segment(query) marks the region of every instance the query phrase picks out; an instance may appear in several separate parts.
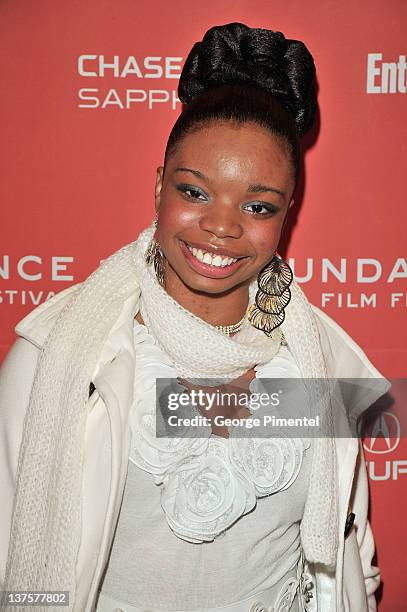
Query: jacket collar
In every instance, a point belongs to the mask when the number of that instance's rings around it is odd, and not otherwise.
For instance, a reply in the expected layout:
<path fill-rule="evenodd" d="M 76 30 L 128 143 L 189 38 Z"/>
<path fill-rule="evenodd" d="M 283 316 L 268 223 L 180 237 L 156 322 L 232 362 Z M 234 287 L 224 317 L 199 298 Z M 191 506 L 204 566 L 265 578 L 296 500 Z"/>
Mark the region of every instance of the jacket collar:
<path fill-rule="evenodd" d="M 51 298 L 43 302 L 30 312 L 22 319 L 18 323 L 15 327 L 15 332 L 20 336 L 24 337 L 40 349 L 42 348 L 48 335 L 57 319 L 59 314 L 65 305 L 79 288 L 83 283 L 77 283 L 59 292 Z"/>
<path fill-rule="evenodd" d="M 134 373 L 134 354 L 133 333 L 134 317 L 139 309 L 139 303 L 140 289 L 131 294 L 124 302 L 118 318 L 110 330 L 96 365 L 91 381 L 103 396 L 103 389 L 110 388 L 119 400 L 125 391 L 132 388 L 131 379 Z M 42 303 L 19 322 L 15 327 L 15 332 L 35 345 L 41 350 L 44 345 L 48 335 L 64 307 L 83 283 L 78 283 L 63 290 L 48 300 Z"/>

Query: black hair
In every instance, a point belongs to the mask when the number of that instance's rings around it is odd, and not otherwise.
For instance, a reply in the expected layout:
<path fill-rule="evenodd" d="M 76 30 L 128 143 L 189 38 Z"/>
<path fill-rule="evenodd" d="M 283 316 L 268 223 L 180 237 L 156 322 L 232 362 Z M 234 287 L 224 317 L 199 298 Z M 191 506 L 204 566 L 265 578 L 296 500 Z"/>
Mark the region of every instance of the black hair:
<path fill-rule="evenodd" d="M 171 130 L 165 151 L 164 168 L 169 157 L 183 137 L 214 121 L 229 121 L 237 123 L 253 122 L 267 129 L 287 146 L 291 158 L 295 183 L 299 174 L 300 162 L 300 138 L 312 127 L 317 109 L 317 98 L 315 82 L 315 67 L 312 55 L 302 41 L 286 39 L 281 32 L 251 27 L 235 22 L 210 28 L 205 34 L 202 41 L 194 44 L 183 66 L 178 87 L 178 97 L 185 106 Z"/>

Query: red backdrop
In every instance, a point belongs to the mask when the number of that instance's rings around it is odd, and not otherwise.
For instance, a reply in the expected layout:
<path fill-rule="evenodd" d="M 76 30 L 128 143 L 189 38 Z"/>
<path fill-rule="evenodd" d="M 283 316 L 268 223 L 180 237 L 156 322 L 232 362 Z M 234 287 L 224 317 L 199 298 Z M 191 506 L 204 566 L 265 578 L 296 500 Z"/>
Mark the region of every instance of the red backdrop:
<path fill-rule="evenodd" d="M 55 3 L 51 0 L 1 0 L 0 9 L 1 70 L 3 86 L 0 102 L 3 140 L 1 146 L 1 195 L 0 310 L 1 314 L 0 359 L 14 341 L 14 324 L 51 294 L 85 278 L 103 258 L 133 239 L 152 218 L 156 167 L 162 164 L 166 138 L 181 108 L 176 92 L 179 74 L 188 51 L 209 27 L 234 21 L 281 31 L 289 38 L 303 39 L 315 58 L 319 84 L 320 122 L 305 141 L 305 172 L 279 252 L 289 260 L 309 299 L 328 313 L 354 337 L 380 371 L 387 377 L 406 377 L 406 285 L 407 269 L 405 231 L 407 219 L 405 196 L 406 122 L 405 112 L 406 72 L 405 25 L 407 21 L 407 4 L 402 0 L 350 0 L 345 3 L 339 0 L 249 0 L 193 2 L 188 5 L 178 0 L 148 2 L 92 0 Z M 407 442 L 396 431 L 397 443 L 380 448 L 377 441 L 366 443 L 372 501 L 371 512 L 383 582 L 379 611 L 405 611 L 405 548 L 407 532 L 402 508 L 406 501 Z M 401 383 L 394 391 L 400 405 Z M 395 420 L 386 415 L 388 427 Z"/>

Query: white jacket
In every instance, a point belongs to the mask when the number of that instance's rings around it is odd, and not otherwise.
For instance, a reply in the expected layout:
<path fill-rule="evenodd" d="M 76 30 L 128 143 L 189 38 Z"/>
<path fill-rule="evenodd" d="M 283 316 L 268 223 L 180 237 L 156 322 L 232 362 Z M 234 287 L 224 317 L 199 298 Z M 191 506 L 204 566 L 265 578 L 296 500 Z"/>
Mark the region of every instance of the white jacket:
<path fill-rule="evenodd" d="M 99 586 L 114 534 L 125 484 L 130 438 L 128 418 L 132 403 L 135 354 L 133 339 L 133 319 L 139 308 L 139 289 L 124 302 L 122 310 L 105 343 L 92 379 L 96 388 L 89 399 L 90 409 L 85 432 L 86 449 L 83 469 L 82 534 L 76 567 L 77 583 L 74 612 L 93 612 Z M 323 571 L 324 567 L 311 566 L 316 578 L 317 597 L 312 600 L 312 610 L 320 612 L 376 612 L 375 591 L 380 581 L 380 571 L 372 563 L 374 540 L 368 518 L 368 483 L 362 444 L 355 437 L 340 437 L 335 439 L 338 471 L 339 507 L 339 543 L 336 571 L 329 574 Z M 0 542 L 0 591 L 4 582 L 19 450 L 25 415 L 40 350 L 56 318 L 78 283 L 62 291 L 30 312 L 15 328 L 18 337 L 0 368 L 0 480 L 1 502 Z M 340 326 L 316 306 L 312 306 L 317 318 L 323 351 L 327 358 L 328 376 L 334 378 L 375 378 L 368 392 L 355 388 L 334 416 L 339 424 L 345 420 L 345 410 L 357 416 L 390 388 L 390 384 L 371 363 L 361 349 Z M 344 533 L 346 519 L 351 511 L 355 514 L 354 525 L 345 540 Z"/>

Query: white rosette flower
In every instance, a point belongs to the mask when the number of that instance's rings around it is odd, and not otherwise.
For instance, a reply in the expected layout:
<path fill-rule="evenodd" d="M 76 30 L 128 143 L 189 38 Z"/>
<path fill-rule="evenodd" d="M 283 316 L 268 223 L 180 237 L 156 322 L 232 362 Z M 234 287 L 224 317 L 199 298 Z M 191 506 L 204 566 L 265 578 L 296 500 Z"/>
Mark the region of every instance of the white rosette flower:
<path fill-rule="evenodd" d="M 198 457 L 193 457 L 181 462 L 165 477 L 161 497 L 161 503 L 170 527 L 179 538 L 194 543 L 208 542 L 213 540 L 243 515 L 250 511 L 256 504 L 254 485 L 235 469 L 228 459 L 228 439 L 211 438 L 206 452 Z"/>
<path fill-rule="evenodd" d="M 254 484 L 257 497 L 263 497 L 287 489 L 294 481 L 298 475 L 302 465 L 304 446 L 301 439 L 276 437 L 270 438 L 258 438 L 242 439 L 234 437 L 230 439 L 230 459 L 237 470 Z"/>
<path fill-rule="evenodd" d="M 157 485 L 161 484 L 166 473 L 177 463 L 185 457 L 199 455 L 205 452 L 211 432 L 210 426 L 178 428 L 174 434 L 167 437 L 157 437 L 156 432 L 158 426 L 162 430 L 163 415 L 156 408 L 156 379 L 162 378 L 169 379 L 169 387 L 166 392 L 185 393 L 185 388 L 178 382 L 176 372 L 170 361 L 156 344 L 144 327 L 140 325 L 135 328 L 135 343 L 144 343 L 137 355 L 134 389 L 137 390 L 139 401 L 133 406 L 129 416 L 129 425 L 131 433 L 131 441 L 129 459 L 140 468 L 152 474 Z M 191 418 L 200 414 L 195 406 L 187 406 L 176 412 L 178 416 Z"/>

